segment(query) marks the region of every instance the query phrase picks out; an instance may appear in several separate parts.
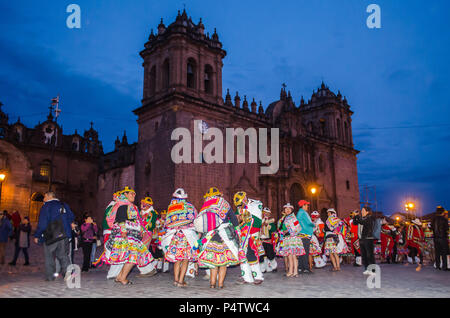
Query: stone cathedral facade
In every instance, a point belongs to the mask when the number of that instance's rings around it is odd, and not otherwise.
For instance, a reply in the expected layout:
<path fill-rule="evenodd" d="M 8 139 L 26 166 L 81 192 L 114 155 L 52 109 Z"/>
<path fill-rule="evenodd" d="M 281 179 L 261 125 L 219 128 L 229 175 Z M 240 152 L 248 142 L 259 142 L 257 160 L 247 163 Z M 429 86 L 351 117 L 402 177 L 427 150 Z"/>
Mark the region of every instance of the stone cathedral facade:
<path fill-rule="evenodd" d="M 99 211 L 110 201 L 112 192 L 126 185 L 134 186 L 139 198 L 149 194 L 153 199 L 157 209 L 166 209 L 173 191 L 179 187 L 183 187 L 196 207 L 200 208 L 204 194 L 210 186 L 217 186 L 228 200 L 232 200 L 233 194 L 240 190 L 246 191 L 250 197 L 262 200 L 277 216 L 285 203 L 290 202 L 296 206 L 300 199 L 311 200 L 314 209 L 323 212 L 330 207 L 336 208 L 340 217 L 359 207 L 359 192 L 357 174 L 357 152 L 354 148 L 352 134 L 352 112 L 346 98 L 333 92 L 323 82 L 307 102 L 302 98 L 297 105 L 285 87 L 281 88 L 280 98 L 266 107 L 252 99 L 229 92 L 223 97 L 222 76 L 223 60 L 227 55 L 215 29 L 212 35 L 206 32 L 201 19 L 196 25 L 184 11 L 178 14 L 175 21 L 166 27 L 162 19 L 156 33 L 152 31 L 142 53 L 144 80 L 142 106 L 134 110 L 139 128 L 137 143 L 129 145 L 125 138 L 116 141 L 115 150 L 101 158 L 99 177 Z M 225 128 L 278 128 L 280 137 L 280 164 L 278 172 L 272 175 L 261 175 L 259 163 L 212 163 L 187 163 L 175 164 L 171 158 L 171 149 L 177 143 L 171 139 L 173 129 L 181 127 L 187 128 L 194 134 L 197 119 L 203 121 L 207 126 L 221 129 L 225 134 Z M 314 195 L 310 191 L 313 187 L 318 191 Z"/>

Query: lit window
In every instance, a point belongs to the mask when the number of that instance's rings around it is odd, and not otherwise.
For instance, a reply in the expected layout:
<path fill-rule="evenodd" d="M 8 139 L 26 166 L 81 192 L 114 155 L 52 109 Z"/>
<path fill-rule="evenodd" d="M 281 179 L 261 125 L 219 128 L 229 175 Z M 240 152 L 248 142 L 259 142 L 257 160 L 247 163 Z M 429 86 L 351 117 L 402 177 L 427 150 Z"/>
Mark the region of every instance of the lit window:
<path fill-rule="evenodd" d="M 40 166 L 40 175 L 44 177 L 48 177 L 50 173 L 50 168 L 49 164 L 44 164 Z"/>

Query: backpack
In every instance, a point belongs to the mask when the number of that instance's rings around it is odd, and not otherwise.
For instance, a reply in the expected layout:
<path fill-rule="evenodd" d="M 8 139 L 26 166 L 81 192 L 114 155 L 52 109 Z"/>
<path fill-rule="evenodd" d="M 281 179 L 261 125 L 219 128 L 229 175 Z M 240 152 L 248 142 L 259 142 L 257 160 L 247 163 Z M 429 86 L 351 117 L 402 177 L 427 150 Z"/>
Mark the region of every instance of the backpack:
<path fill-rule="evenodd" d="M 53 221 L 49 223 L 46 229 L 43 234 L 44 236 L 45 245 L 50 245 L 66 238 L 67 238 L 62 218 L 62 215 L 66 213 L 66 211 L 62 203 L 60 203 L 61 205 L 59 210 L 60 214 L 59 218 L 58 218 Z"/>

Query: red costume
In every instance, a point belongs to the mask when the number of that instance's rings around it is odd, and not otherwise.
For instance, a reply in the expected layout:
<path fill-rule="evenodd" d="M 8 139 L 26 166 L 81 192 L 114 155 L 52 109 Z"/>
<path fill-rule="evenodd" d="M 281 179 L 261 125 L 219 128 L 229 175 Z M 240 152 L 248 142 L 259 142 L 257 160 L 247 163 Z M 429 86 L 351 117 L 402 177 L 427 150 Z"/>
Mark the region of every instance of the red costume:
<path fill-rule="evenodd" d="M 421 255 L 424 244 L 424 234 L 423 229 L 419 226 L 415 224 L 409 224 L 406 230 L 406 237 L 407 247 L 412 247 L 417 249 L 418 253 L 418 255 Z"/>
<path fill-rule="evenodd" d="M 383 258 L 391 258 L 392 256 L 394 246 L 396 237 L 392 229 L 388 224 L 384 224 L 381 228 L 381 254 Z"/>

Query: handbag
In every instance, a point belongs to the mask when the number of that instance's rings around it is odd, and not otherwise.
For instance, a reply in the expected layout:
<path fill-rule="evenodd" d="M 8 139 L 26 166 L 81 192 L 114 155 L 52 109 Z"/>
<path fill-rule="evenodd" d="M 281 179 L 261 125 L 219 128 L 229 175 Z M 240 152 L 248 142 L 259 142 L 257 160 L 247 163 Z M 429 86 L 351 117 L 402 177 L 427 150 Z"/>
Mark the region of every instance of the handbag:
<path fill-rule="evenodd" d="M 53 221 L 49 224 L 44 232 L 44 237 L 45 245 L 50 245 L 66 238 L 67 238 L 67 236 L 65 232 L 64 226 L 62 218 L 62 214 L 66 213 L 66 212 L 64 207 L 62 203 L 61 206 L 59 210 L 60 214 L 59 218 Z"/>

